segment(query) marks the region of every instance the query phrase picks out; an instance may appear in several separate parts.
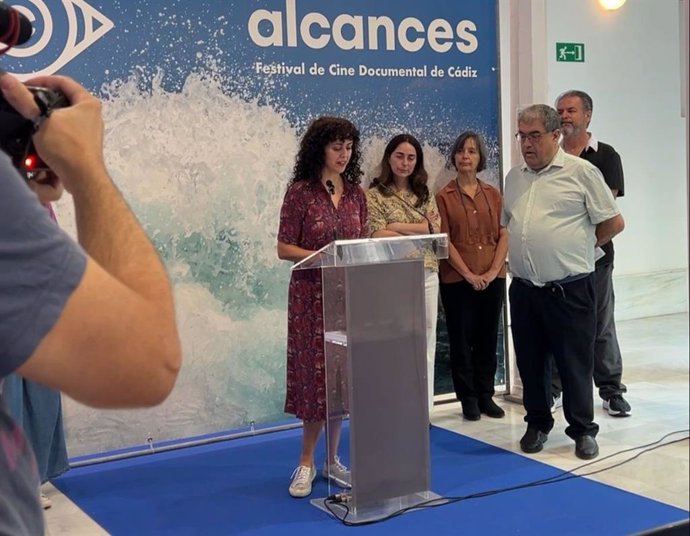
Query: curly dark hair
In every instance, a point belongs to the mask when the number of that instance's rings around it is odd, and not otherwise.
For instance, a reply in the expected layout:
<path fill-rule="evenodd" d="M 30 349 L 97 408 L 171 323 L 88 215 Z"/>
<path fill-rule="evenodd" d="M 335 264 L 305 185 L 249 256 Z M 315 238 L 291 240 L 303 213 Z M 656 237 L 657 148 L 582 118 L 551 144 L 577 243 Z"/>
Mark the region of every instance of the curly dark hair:
<path fill-rule="evenodd" d="M 474 140 L 478 150 L 480 158 L 478 165 L 477 172 L 479 172 L 485 169 L 487 164 L 487 150 L 482 136 L 476 132 L 470 131 L 466 131 L 459 135 L 452 147 L 448 157 L 448 167 L 451 168 L 457 169 L 455 163 L 455 155 L 464 148 L 465 143 L 469 138 Z"/>
<path fill-rule="evenodd" d="M 389 162 L 391 156 L 395 150 L 403 143 L 410 143 L 414 148 L 417 156 L 414 170 L 409 178 L 409 184 L 410 190 L 418 197 L 415 206 L 418 208 L 422 207 L 429 199 L 429 190 L 427 185 L 428 175 L 424 165 L 424 158 L 422 148 L 418 140 L 413 136 L 409 134 L 399 134 L 390 140 L 385 149 L 380 165 L 381 172 L 376 187 L 383 196 L 392 196 L 391 187 L 395 184 L 394 175 Z M 372 181 L 370 188 L 375 186 Z"/>
<path fill-rule="evenodd" d="M 360 148 L 360 133 L 353 123 L 343 118 L 323 116 L 318 118 L 311 123 L 302 137 L 293 172 L 291 184 L 300 181 L 317 182 L 321 180 L 321 174 L 325 164 L 325 148 L 330 142 L 352 140 L 352 154 L 347 166 L 342 174 L 343 179 L 353 184 L 357 184 L 361 182 L 362 171 L 360 161 L 361 157 Z"/>

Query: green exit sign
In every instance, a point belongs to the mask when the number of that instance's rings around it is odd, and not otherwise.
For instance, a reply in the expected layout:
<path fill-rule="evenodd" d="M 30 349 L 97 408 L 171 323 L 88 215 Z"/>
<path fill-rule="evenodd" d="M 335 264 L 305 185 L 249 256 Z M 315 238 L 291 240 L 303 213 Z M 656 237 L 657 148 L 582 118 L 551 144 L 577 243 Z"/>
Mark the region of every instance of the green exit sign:
<path fill-rule="evenodd" d="M 585 62 L 585 50 L 584 43 L 556 43 L 556 61 L 561 62 Z"/>

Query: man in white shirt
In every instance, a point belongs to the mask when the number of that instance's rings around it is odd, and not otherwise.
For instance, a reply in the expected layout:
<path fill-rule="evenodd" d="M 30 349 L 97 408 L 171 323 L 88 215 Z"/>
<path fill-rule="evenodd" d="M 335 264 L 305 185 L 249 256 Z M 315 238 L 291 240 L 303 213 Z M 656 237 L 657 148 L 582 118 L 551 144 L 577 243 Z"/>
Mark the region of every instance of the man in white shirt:
<path fill-rule="evenodd" d="M 509 232 L 509 268 L 513 276 L 510 292 L 512 331 L 517 363 L 523 385 L 523 402 L 526 412 L 527 430 L 520 442 L 521 449 L 529 454 L 541 451 L 554 422 L 551 412 L 551 354 L 557 364 L 563 385 L 565 417 L 569 424 L 565 433 L 576 442 L 575 455 L 583 459 L 592 459 L 598 455 L 597 435 L 599 426 L 593 421 L 593 397 L 592 378 L 596 316 L 594 286 L 595 249 L 623 230 L 624 222 L 613 197 L 596 167 L 581 159 L 567 154 L 559 146 L 561 120 L 555 109 L 545 105 L 532 105 L 519 112 L 517 134 L 525 164 L 512 169 L 506 177 L 503 222 Z"/>

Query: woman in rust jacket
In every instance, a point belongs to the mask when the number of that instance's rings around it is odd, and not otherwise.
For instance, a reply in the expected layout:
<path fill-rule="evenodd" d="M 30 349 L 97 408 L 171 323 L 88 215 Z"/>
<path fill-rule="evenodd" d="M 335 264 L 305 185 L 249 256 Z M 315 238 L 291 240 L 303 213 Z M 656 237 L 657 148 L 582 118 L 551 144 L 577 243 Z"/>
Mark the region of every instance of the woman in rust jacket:
<path fill-rule="evenodd" d="M 457 171 L 456 176 L 435 196 L 441 217 L 441 231 L 449 235 L 449 258 L 440 262 L 440 294 L 445 313 L 450 345 L 450 359 L 453 384 L 465 418 L 472 421 L 479 420 L 482 413 L 495 418 L 504 417 L 504 411 L 493 401 L 494 381 L 497 365 L 496 352 L 499 320 L 505 293 L 505 262 L 507 250 L 507 231 L 500 223 L 502 200 L 500 192 L 492 186 L 478 179 L 477 174 L 486 167 L 486 150 L 481 136 L 473 132 L 465 132 L 458 137 L 449 155 L 449 161 Z"/>

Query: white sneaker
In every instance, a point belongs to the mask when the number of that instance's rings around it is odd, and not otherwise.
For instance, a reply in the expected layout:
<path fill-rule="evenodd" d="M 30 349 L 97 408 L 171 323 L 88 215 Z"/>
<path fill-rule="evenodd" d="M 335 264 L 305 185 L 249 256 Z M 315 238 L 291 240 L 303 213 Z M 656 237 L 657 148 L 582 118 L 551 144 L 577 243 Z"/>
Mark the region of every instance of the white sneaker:
<path fill-rule="evenodd" d="M 563 397 L 562 393 L 557 396 L 552 398 L 551 412 L 552 414 L 556 412 L 557 410 L 563 406 Z"/>
<path fill-rule="evenodd" d="M 44 493 L 40 493 L 40 499 L 41 505 L 43 509 L 47 509 L 51 508 L 52 504 L 52 503 L 51 499 L 47 497 Z"/>
<path fill-rule="evenodd" d="M 323 473 L 324 478 L 329 479 L 338 485 L 344 488 L 351 488 L 351 474 L 348 468 L 341 463 L 339 458 L 335 456 L 335 460 L 333 464 L 328 465 L 324 462 Z"/>
<path fill-rule="evenodd" d="M 289 487 L 289 493 L 292 497 L 301 498 L 310 495 L 312 491 L 312 482 L 316 476 L 316 468 L 312 465 L 312 467 L 300 465 L 293 472 L 291 477 L 292 481 Z"/>

